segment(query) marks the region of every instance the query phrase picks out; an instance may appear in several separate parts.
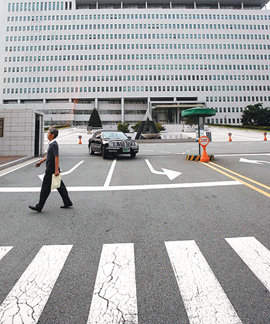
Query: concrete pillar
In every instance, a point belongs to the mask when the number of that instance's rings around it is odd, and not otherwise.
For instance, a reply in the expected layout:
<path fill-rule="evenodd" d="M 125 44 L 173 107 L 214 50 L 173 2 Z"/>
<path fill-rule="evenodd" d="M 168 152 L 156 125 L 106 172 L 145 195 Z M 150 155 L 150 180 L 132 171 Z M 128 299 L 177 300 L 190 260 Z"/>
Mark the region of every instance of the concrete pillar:
<path fill-rule="evenodd" d="M 145 7 L 147 10 L 147 0 L 145 3 Z"/>
<path fill-rule="evenodd" d="M 18 106 L 21 102 L 21 101 L 19 98 L 17 102 L 18 104 Z"/>
<path fill-rule="evenodd" d="M 69 99 L 69 103 L 72 103 L 72 99 L 70 97 Z M 43 101 L 44 101 L 44 100 L 43 99 Z"/>
<path fill-rule="evenodd" d="M 180 123 L 179 112 L 179 108 L 177 108 L 177 122 L 178 126 Z"/>
<path fill-rule="evenodd" d="M 125 120 L 125 116 L 124 103 L 124 99 L 122 96 L 121 101 L 121 121 L 123 124 Z"/>
<path fill-rule="evenodd" d="M 123 2 L 121 0 L 121 9 L 123 9 Z"/>
<path fill-rule="evenodd" d="M 170 9 L 172 9 L 172 2 L 170 0 Z"/>
<path fill-rule="evenodd" d="M 95 102 L 94 109 L 95 107 L 98 111 L 98 98 L 95 98 Z"/>
<path fill-rule="evenodd" d="M 220 2 L 218 0 L 218 9 L 220 9 Z"/>
<path fill-rule="evenodd" d="M 98 9 L 98 2 L 96 2 L 96 9 Z"/>
<path fill-rule="evenodd" d="M 150 114 L 150 115 L 152 119 L 152 111 L 150 102 L 150 98 L 148 96 L 148 103 L 147 107 L 148 105 L 148 110 Z"/>
<path fill-rule="evenodd" d="M 196 1 L 194 1 L 194 9 L 196 9 Z"/>
<path fill-rule="evenodd" d="M 241 2 L 241 7 L 242 11 L 244 8 L 244 4 L 245 3 Z"/>

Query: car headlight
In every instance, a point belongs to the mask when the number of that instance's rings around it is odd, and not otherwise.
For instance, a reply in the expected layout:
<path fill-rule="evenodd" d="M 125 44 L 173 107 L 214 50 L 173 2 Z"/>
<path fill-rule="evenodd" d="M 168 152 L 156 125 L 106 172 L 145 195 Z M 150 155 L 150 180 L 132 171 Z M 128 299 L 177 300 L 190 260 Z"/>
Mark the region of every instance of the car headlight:
<path fill-rule="evenodd" d="M 131 142 L 131 146 L 133 147 L 137 147 L 138 145 L 138 143 L 136 142 Z"/>
<path fill-rule="evenodd" d="M 108 145 L 112 147 L 113 145 L 114 147 L 114 143 L 113 142 L 109 142 Z"/>

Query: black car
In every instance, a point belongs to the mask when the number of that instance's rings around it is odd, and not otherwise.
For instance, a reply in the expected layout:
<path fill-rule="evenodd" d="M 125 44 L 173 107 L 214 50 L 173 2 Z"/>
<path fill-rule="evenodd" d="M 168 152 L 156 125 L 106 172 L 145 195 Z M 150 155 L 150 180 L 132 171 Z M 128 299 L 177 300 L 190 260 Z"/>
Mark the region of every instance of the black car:
<path fill-rule="evenodd" d="M 126 136 L 123 132 L 119 131 L 105 131 L 101 130 L 103 131 L 98 131 L 94 133 L 92 138 L 90 138 L 88 146 L 89 150 L 89 154 L 92 155 L 95 153 L 101 153 L 104 160 L 110 154 L 116 155 L 119 154 L 130 154 L 131 158 L 135 158 L 135 157 L 139 150 L 139 146 L 137 142 L 133 140 Z"/>

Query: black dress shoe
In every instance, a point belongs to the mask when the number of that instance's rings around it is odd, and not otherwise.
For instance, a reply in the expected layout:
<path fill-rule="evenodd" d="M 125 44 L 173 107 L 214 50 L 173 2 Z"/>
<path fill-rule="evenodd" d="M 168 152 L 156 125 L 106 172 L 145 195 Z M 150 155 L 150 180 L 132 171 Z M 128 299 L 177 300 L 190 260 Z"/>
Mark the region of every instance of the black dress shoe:
<path fill-rule="evenodd" d="M 41 212 L 41 208 L 40 210 L 37 206 L 28 206 L 29 208 L 35 211 L 40 212 Z"/>
<path fill-rule="evenodd" d="M 72 202 L 71 204 L 60 206 L 60 208 L 66 209 L 72 207 L 73 206 Z"/>

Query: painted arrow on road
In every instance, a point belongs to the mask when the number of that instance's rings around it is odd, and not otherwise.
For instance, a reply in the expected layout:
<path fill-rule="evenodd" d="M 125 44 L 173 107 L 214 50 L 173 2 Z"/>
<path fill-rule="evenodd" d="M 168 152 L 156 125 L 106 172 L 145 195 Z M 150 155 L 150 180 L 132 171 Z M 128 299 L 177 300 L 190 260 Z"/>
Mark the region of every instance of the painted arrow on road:
<path fill-rule="evenodd" d="M 168 177 L 170 181 L 174 179 L 183 173 L 179 172 L 162 168 L 163 172 L 159 171 L 156 171 L 152 166 L 148 159 L 145 159 L 145 161 L 147 164 L 150 170 L 153 174 L 164 175 Z"/>
<path fill-rule="evenodd" d="M 270 162 L 266 161 L 258 160 L 249 160 L 244 158 L 240 158 L 239 162 L 249 163 L 253 164 L 257 164 L 270 163 Z"/>
<path fill-rule="evenodd" d="M 61 173 L 62 176 L 67 175 L 71 173 L 85 161 L 83 160 L 81 161 L 68 171 L 67 171 L 63 173 Z M 42 175 L 38 175 L 38 176 L 41 180 L 42 181 L 43 181 L 44 175 L 43 173 Z"/>

